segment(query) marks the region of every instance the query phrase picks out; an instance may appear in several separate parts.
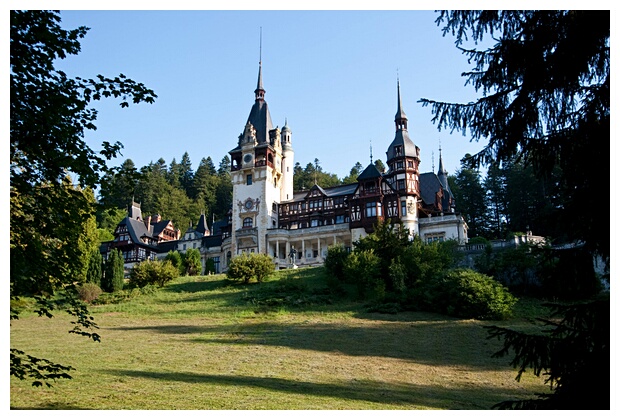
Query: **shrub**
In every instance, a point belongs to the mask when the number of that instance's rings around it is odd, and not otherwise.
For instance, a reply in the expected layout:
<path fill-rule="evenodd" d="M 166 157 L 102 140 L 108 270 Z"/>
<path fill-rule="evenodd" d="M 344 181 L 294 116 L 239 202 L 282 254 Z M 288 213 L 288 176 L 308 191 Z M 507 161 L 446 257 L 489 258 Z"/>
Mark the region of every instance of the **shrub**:
<path fill-rule="evenodd" d="M 191 248 L 187 250 L 182 256 L 182 268 L 181 272 L 185 275 L 193 276 L 201 274 L 202 270 L 201 258 L 199 250 Z"/>
<path fill-rule="evenodd" d="M 400 263 L 400 258 L 396 260 L 393 260 L 388 269 L 388 277 L 390 281 L 391 289 L 395 292 L 400 293 L 405 292 L 406 288 L 407 270 L 404 264 Z"/>
<path fill-rule="evenodd" d="M 490 319 L 499 320 L 507 318 L 512 314 L 512 309 L 518 300 L 502 284 L 490 277 L 470 269 L 455 269 L 447 273 L 444 278 L 430 286 L 426 295 L 429 300 L 427 303 L 436 311 L 463 318 Z"/>
<path fill-rule="evenodd" d="M 345 262 L 343 270 L 346 281 L 352 284 L 357 284 L 359 298 L 367 298 L 379 300 L 385 296 L 385 283 L 381 276 L 381 259 L 371 250 L 365 250 L 363 251 L 355 251 L 348 256 Z"/>
<path fill-rule="evenodd" d="M 149 285 L 154 285 L 162 287 L 167 283 L 171 281 L 178 276 L 178 271 L 172 264 L 170 261 L 158 261 L 146 260 L 134 265 L 131 271 L 130 276 L 129 283 L 131 286 L 143 288 Z"/>
<path fill-rule="evenodd" d="M 244 283 L 249 283 L 254 277 L 259 284 L 275 271 L 275 265 L 271 257 L 265 254 L 257 253 L 248 254 L 243 253 L 231 259 L 227 273 L 227 278 L 235 280 L 240 280 Z"/>
<path fill-rule="evenodd" d="M 329 246 L 326 258 L 324 264 L 325 268 L 329 275 L 328 280 L 328 284 L 331 286 L 335 286 L 345 281 L 343 271 L 345 262 L 349 254 L 342 244 Z"/>
<path fill-rule="evenodd" d="M 102 294 L 102 290 L 97 284 L 93 283 L 84 283 L 83 285 L 77 286 L 78 295 L 81 300 L 85 302 L 90 303 L 98 298 Z"/>
<path fill-rule="evenodd" d="M 173 266 L 177 269 L 179 274 L 177 275 L 181 275 L 182 265 L 182 259 L 181 254 L 177 251 L 169 251 L 165 258 L 164 257 L 164 261 L 170 261 Z"/>

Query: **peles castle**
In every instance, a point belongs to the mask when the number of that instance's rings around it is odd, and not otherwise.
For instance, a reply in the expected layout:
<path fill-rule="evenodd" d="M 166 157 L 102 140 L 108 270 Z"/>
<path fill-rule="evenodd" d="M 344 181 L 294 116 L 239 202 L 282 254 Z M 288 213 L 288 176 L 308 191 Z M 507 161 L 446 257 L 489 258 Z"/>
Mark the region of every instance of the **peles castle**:
<path fill-rule="evenodd" d="M 408 136 L 408 121 L 402 105 L 399 81 L 397 85 L 397 103 L 394 138 L 387 150 L 386 172 L 382 173 L 371 163 L 358 177 L 356 183 L 327 188 L 315 184 L 310 190 L 293 191 L 294 152 L 291 131 L 286 122 L 282 129 L 273 126 L 263 87 L 261 62 L 259 63 L 258 82 L 255 91 L 255 100 L 244 128 L 235 147 L 230 151 L 233 191 L 228 220 L 215 222 L 209 228 L 205 215 L 181 237 L 170 220 L 163 220 L 157 215 L 143 218 L 138 203 L 132 203 L 127 216 L 116 228 L 114 240 L 102 244 L 101 250 L 105 258 L 110 250 L 116 248 L 123 253 L 127 268 L 144 259 L 164 258 L 169 251 L 184 252 L 188 249 L 199 249 L 204 267 L 208 258 L 213 260 L 216 272 L 226 272 L 231 257 L 243 253 L 265 253 L 273 257 L 277 268 L 323 264 L 329 246 L 341 244 L 349 250 L 358 239 L 371 232 L 378 221 L 401 222 L 414 235 L 427 242 L 453 239 L 462 244 L 467 243 L 467 224 L 455 208 L 455 200 L 450 190 L 440 152 L 438 173 L 419 173 L 420 150 Z"/>

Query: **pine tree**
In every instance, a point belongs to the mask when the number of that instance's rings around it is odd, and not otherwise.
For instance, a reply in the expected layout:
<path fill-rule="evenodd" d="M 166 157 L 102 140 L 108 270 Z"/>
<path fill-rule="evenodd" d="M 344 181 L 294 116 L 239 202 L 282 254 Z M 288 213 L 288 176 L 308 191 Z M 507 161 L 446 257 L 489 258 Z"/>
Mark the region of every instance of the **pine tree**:
<path fill-rule="evenodd" d="M 122 254 L 118 249 L 113 249 L 108 253 L 108 258 L 105 264 L 105 270 L 103 280 L 101 285 L 103 290 L 110 293 L 122 290 L 124 286 L 124 259 Z"/>
<path fill-rule="evenodd" d="M 488 141 L 482 150 L 468 159 L 470 166 L 510 163 L 514 160 L 532 168 L 540 181 L 548 178 L 559 168 L 558 186 L 563 198 L 553 218 L 561 223 L 569 239 L 581 241 L 589 252 L 600 255 L 608 262 L 610 253 L 609 205 L 604 205 L 597 211 L 587 211 L 594 189 L 609 191 L 609 173 L 606 164 L 609 160 L 610 114 L 610 12 L 606 10 L 509 10 L 465 11 L 441 11 L 436 23 L 444 24 L 443 33 L 455 35 L 458 48 L 466 40 L 481 41 L 489 34 L 495 44 L 484 50 L 460 48 L 474 64 L 472 71 L 463 74 L 482 97 L 473 103 L 461 104 L 422 99 L 423 106 L 430 105 L 439 128 L 471 133 L 471 139 Z M 547 337 L 493 327 L 490 335 L 505 340 L 501 353 L 516 352 L 513 366 L 547 375 L 553 392 L 531 401 L 508 401 L 500 408 L 606 409 L 610 407 L 609 296 L 595 302 L 558 308 L 555 315 L 561 319 Z"/>

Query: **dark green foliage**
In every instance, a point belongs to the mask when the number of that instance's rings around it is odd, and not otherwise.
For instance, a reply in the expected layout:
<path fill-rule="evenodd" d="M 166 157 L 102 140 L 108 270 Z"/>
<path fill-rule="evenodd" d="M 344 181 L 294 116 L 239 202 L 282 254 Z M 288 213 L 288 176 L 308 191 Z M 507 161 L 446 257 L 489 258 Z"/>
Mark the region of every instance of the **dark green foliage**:
<path fill-rule="evenodd" d="M 457 260 L 456 250 L 458 245 L 455 241 L 449 241 L 425 243 L 417 236 L 404 251 L 401 260 L 407 270 L 407 286 L 414 288 L 419 285 L 431 282 L 439 278 L 448 270 L 455 267 Z"/>
<path fill-rule="evenodd" d="M 438 128 L 460 131 L 471 136 L 470 141 L 488 141 L 481 151 L 467 159 L 472 168 L 481 164 L 502 165 L 516 160 L 532 167 L 539 181 L 549 177 L 558 169 L 557 190 L 562 202 L 555 209 L 554 218 L 564 229 L 569 239 L 584 240 L 588 249 L 607 258 L 609 254 L 609 205 L 596 212 L 583 210 L 583 203 L 590 202 L 593 189 L 609 190 L 609 166 L 601 163 L 609 161 L 610 115 L 610 10 L 495 10 L 473 11 L 441 11 L 436 23 L 443 26 L 444 34 L 455 35 L 457 47 L 469 38 L 476 42 L 493 36 L 493 45 L 486 50 L 461 49 L 474 65 L 473 71 L 462 74 L 475 89 L 483 94 L 476 102 L 463 104 L 422 99 L 423 106 L 430 105 Z"/>
<path fill-rule="evenodd" d="M 182 257 L 182 274 L 191 276 L 200 275 L 202 271 L 202 266 L 200 253 L 198 249 L 191 248 L 181 255 Z"/>
<path fill-rule="evenodd" d="M 495 353 L 494 357 L 504 357 L 510 354 L 514 355 L 510 365 L 519 369 L 517 381 L 528 368 L 537 376 L 544 375 L 552 393 L 542 394 L 536 399 L 503 402 L 494 407 L 504 409 L 544 409 L 567 410 L 610 410 L 610 298 L 603 298 L 588 303 L 569 305 L 548 304 L 553 310 L 549 319 L 543 323 L 547 328 L 539 334 L 529 334 L 495 326 L 488 327 L 489 339 L 496 338 L 503 341 L 503 348 Z"/>
<path fill-rule="evenodd" d="M 179 275 L 181 274 L 182 266 L 182 258 L 181 254 L 177 251 L 169 251 L 165 258 L 164 259 L 165 261 L 169 261 L 177 270 Z"/>
<path fill-rule="evenodd" d="M 349 175 L 343 178 L 342 183 L 345 184 L 349 184 L 356 183 L 357 181 L 357 177 L 361 174 L 364 169 L 360 162 L 356 162 L 356 163 L 352 168 L 350 171 Z"/>
<path fill-rule="evenodd" d="M 32 386 L 41 386 L 44 384 L 48 387 L 53 386 L 49 383 L 58 379 L 73 379 L 67 372 L 75 369 L 70 366 L 65 366 L 54 363 L 46 359 L 38 358 L 28 355 L 18 349 L 10 348 L 10 374 L 21 380 L 33 379 Z"/>
<path fill-rule="evenodd" d="M 271 257 L 265 254 L 257 253 L 246 254 L 245 252 L 232 258 L 229 264 L 227 275 L 228 279 L 239 280 L 247 284 L 253 279 L 260 283 L 275 272 L 275 265 Z"/>
<path fill-rule="evenodd" d="M 595 272 L 591 255 L 583 246 L 566 249 L 545 249 L 541 251 L 540 263 L 537 269 L 537 275 L 540 279 L 542 295 L 549 298 L 557 298 L 567 300 L 573 300 L 589 298 L 598 294 L 602 289 L 601 279 L 599 279 Z"/>
<path fill-rule="evenodd" d="M 348 256 L 344 264 L 343 271 L 347 283 L 357 285 L 358 296 L 363 299 L 380 300 L 385 296 L 386 286 L 381 274 L 381 259 L 375 254 L 373 250 L 361 250 L 353 252 Z"/>
<path fill-rule="evenodd" d="M 178 276 L 178 270 L 174 267 L 170 261 L 146 260 L 133 266 L 130 272 L 129 282 L 129 286 L 134 287 L 143 288 L 150 285 L 154 285 L 160 287 L 164 286 Z"/>
<path fill-rule="evenodd" d="M 215 267 L 215 262 L 212 258 L 208 258 L 205 262 L 205 269 L 204 271 L 205 275 L 211 274 L 215 274 L 215 270 L 216 266 Z"/>
<path fill-rule="evenodd" d="M 421 310 L 439 312 L 458 317 L 485 319 L 503 319 L 509 316 L 516 300 L 506 288 L 492 278 L 470 270 L 454 269 L 458 260 L 457 255 L 457 243 L 453 241 L 435 242 L 425 244 L 417 237 L 411 242 L 408 238 L 408 232 L 401 227 L 387 224 L 381 224 L 376 227 L 375 232 L 358 241 L 353 252 L 347 255 L 340 249 L 331 247 L 326 263 L 327 272 L 338 269 L 342 264 L 343 282 L 357 285 L 359 298 L 374 301 L 369 307 L 369 311 L 391 313 L 406 309 Z"/>
<path fill-rule="evenodd" d="M 78 295 L 81 300 L 85 302 L 90 303 L 97 299 L 102 294 L 102 289 L 97 284 L 93 283 L 86 283 L 80 286 L 77 286 Z"/>
<path fill-rule="evenodd" d="M 382 222 L 375 225 L 374 232 L 362 238 L 354 244 L 355 248 L 354 252 L 371 250 L 378 259 L 380 263 L 379 272 L 379 276 L 383 281 L 386 291 L 394 291 L 401 288 L 401 285 L 396 285 L 392 284 L 389 274 L 389 268 L 392 263 L 399 260 L 411 243 L 409 239 L 410 232 L 401 225 L 389 222 Z"/>
<path fill-rule="evenodd" d="M 97 111 L 89 107 L 91 102 L 110 97 L 119 98 L 121 107 L 127 107 L 130 103 L 153 102 L 156 97 L 153 91 L 121 74 L 113 79 L 98 75 L 93 79 L 70 78 L 64 73 L 55 69 L 55 61 L 80 52 L 80 40 L 88 31 L 84 26 L 69 31 L 60 27 L 61 18 L 58 12 L 37 10 L 11 10 L 10 15 L 10 155 L 11 297 L 26 293 L 44 293 L 49 296 L 70 287 L 73 283 L 83 281 L 87 263 L 80 254 L 84 247 L 78 246 L 82 222 L 94 215 L 94 207 L 83 191 L 96 188 L 101 180 L 101 174 L 107 170 L 107 161 L 117 155 L 122 146 L 104 141 L 100 153 L 91 149 L 84 139 L 86 130 L 94 130 Z M 11 353 L 11 374 L 22 379 L 34 377 L 40 385 L 40 379 L 51 378 L 72 368 L 22 354 L 14 348 Z M 96 326 L 89 317 L 87 307 L 76 299 L 68 310 L 76 319 L 73 331 L 99 341 L 99 335 L 85 331 Z M 66 173 L 73 173 L 82 191 L 64 186 Z M 41 299 L 39 309 L 49 315 L 47 299 Z M 12 312 L 11 317 L 16 318 L 17 314 Z M 62 374 L 56 377 L 69 377 Z"/>
<path fill-rule="evenodd" d="M 482 254 L 475 259 L 475 268 L 479 271 L 493 277 L 509 288 L 514 293 L 519 295 L 568 300 L 573 299 L 582 299 L 594 296 L 601 291 L 602 285 L 594 270 L 592 257 L 584 247 L 577 247 L 565 249 L 555 249 L 548 247 L 541 247 L 531 244 L 521 244 L 517 249 L 510 249 L 494 250 L 489 246 Z"/>
<path fill-rule="evenodd" d="M 475 268 L 479 271 L 495 278 L 512 291 L 520 295 L 536 296 L 540 294 L 540 283 L 538 280 L 537 272 L 541 259 L 541 251 L 537 246 L 529 244 L 522 244 L 515 249 L 501 249 L 495 252 L 490 246 L 486 248 L 484 253 L 475 259 Z"/>
<path fill-rule="evenodd" d="M 294 191 L 308 190 L 316 184 L 324 188 L 340 185 L 342 183 L 336 174 L 324 172 L 318 159 L 314 159 L 314 163 L 308 163 L 303 170 L 298 161 L 294 168 Z"/>
<path fill-rule="evenodd" d="M 328 247 L 327 255 L 325 259 L 324 266 L 329 275 L 328 280 L 328 284 L 332 287 L 342 284 L 345 280 L 343 271 L 345 262 L 349 254 L 342 244 L 336 244 Z"/>
<path fill-rule="evenodd" d="M 552 209 L 546 209 L 548 221 L 562 227 L 566 240 L 581 241 L 590 255 L 600 255 L 608 264 L 610 253 L 609 205 L 604 205 L 595 212 L 584 208 L 584 204 L 592 201 L 592 190 L 610 190 L 608 166 L 602 162 L 609 162 L 610 113 L 610 10 L 495 10 L 473 11 L 441 11 L 437 24 L 445 24 L 443 31 L 455 35 L 458 47 L 470 34 L 474 42 L 482 41 L 486 35 L 493 37 L 494 46 L 484 51 L 462 49 L 476 67 L 464 75 L 476 90 L 483 91 L 476 103 L 460 104 L 422 100 L 423 105 L 432 105 L 435 122 L 442 128 L 471 133 L 471 140 L 489 140 L 481 151 L 468 159 L 471 165 L 523 162 L 524 166 L 531 166 L 540 181 L 557 174 L 555 191 L 560 198 Z M 533 371 L 549 373 L 554 394 L 529 402 L 507 402 L 499 408 L 609 409 L 609 308 L 600 305 L 567 307 L 556 314 L 563 318 L 547 338 L 538 338 L 499 329 L 491 331 L 504 340 L 504 352 L 511 350 L 517 353 L 514 365 L 535 367 Z M 574 282 L 575 273 L 567 273 Z"/>
<path fill-rule="evenodd" d="M 425 305 L 435 311 L 462 318 L 467 318 L 501 320 L 510 317 L 513 308 L 517 300 L 504 286 L 490 277 L 469 269 L 457 269 L 449 271 L 442 279 L 426 286 L 426 300 Z"/>
<path fill-rule="evenodd" d="M 101 285 L 103 290 L 107 292 L 115 292 L 123 289 L 124 285 L 124 258 L 121 252 L 117 249 L 113 249 L 109 252 L 105 267 L 104 274 Z"/>
<path fill-rule="evenodd" d="M 103 274 L 103 259 L 101 254 L 98 250 L 91 253 L 88 269 L 86 275 L 86 283 L 92 283 L 100 286 Z"/>
<path fill-rule="evenodd" d="M 486 234 L 488 230 L 487 201 L 486 191 L 483 186 L 480 170 L 468 168 L 465 163 L 462 163 L 462 167 L 455 173 L 452 192 L 458 206 L 458 211 L 462 214 L 468 225 L 468 235 L 475 236 L 482 236 Z"/>
<path fill-rule="evenodd" d="M 401 293 L 405 292 L 406 288 L 407 278 L 407 268 L 398 258 L 397 260 L 393 260 L 388 269 L 388 279 L 393 291 L 397 293 Z"/>

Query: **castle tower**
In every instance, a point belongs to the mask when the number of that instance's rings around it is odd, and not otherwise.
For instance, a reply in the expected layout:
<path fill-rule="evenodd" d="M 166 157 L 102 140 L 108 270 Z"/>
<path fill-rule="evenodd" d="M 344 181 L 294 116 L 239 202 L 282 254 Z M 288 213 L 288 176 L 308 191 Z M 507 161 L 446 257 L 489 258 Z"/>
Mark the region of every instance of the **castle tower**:
<path fill-rule="evenodd" d="M 260 60 L 257 86 L 255 90 L 255 101 L 252 107 L 243 132 L 239 137 L 237 147 L 229 152 L 231 157 L 231 174 L 233 185 L 233 201 L 231 223 L 231 254 L 267 252 L 266 239 L 267 229 L 277 227 L 277 205 L 281 201 L 285 183 L 283 177 L 284 160 L 290 168 L 291 180 L 291 190 L 290 194 L 292 199 L 292 163 L 287 162 L 290 155 L 283 156 L 282 133 L 278 128 L 274 128 L 266 101 L 262 78 L 262 63 Z M 290 146 L 290 131 L 287 127 L 288 142 Z"/>
<path fill-rule="evenodd" d="M 292 133 L 285 119 L 285 124 L 282 130 L 281 136 L 282 148 L 282 159 L 281 166 L 282 178 L 281 201 L 293 200 L 293 180 L 294 158 L 294 153 L 292 145 Z"/>
<path fill-rule="evenodd" d="M 399 211 L 399 216 L 405 227 L 413 234 L 418 235 L 418 202 L 420 198 L 419 176 L 420 150 L 409 137 L 407 126 L 408 120 L 402 106 L 400 84 L 398 79 L 397 84 L 397 111 L 395 118 L 396 131 L 395 136 L 386 153 L 387 157 L 388 172 L 385 176 L 393 189 L 397 191 L 401 201 Z"/>

